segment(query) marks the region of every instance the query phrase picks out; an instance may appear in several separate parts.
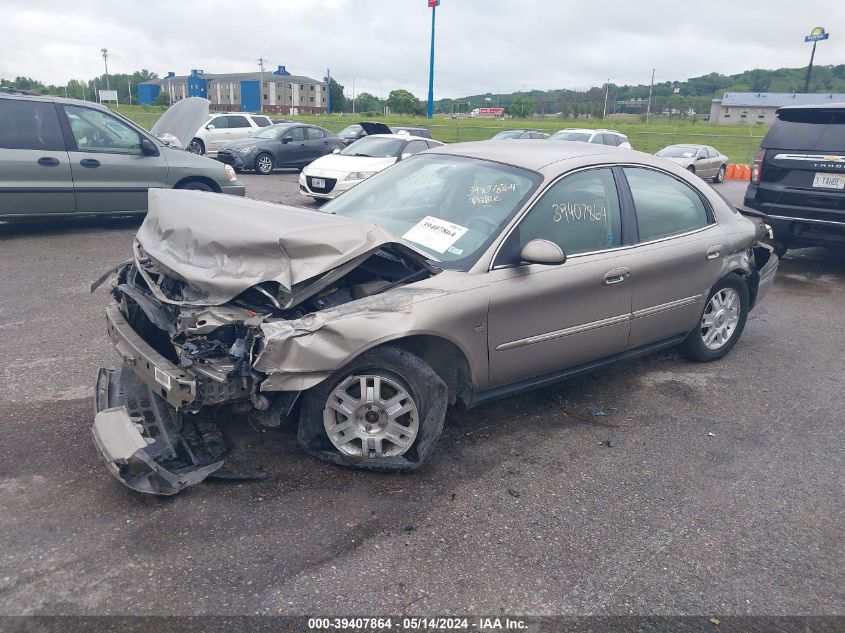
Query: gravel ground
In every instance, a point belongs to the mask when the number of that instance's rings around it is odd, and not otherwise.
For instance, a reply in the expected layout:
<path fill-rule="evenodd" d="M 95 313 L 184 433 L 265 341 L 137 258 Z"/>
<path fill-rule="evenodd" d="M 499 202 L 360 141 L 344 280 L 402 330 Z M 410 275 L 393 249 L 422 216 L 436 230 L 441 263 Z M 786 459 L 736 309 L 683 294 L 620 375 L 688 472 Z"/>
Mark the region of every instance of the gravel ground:
<path fill-rule="evenodd" d="M 663 614 L 843 614 L 845 599 L 843 535 L 845 338 L 837 331 L 845 309 L 845 258 L 814 248 L 788 254 L 771 295 L 751 316 L 742 339 L 729 357 L 714 364 L 691 364 L 670 351 L 467 412 L 450 412 L 443 437 L 429 467 L 411 476 L 367 474 L 331 466 L 300 453 L 291 427 L 270 433 L 227 427 L 245 467 L 266 466 L 271 476 L 263 483 L 205 483 L 171 499 L 143 497 L 119 485 L 107 473 L 91 442 L 93 381 L 98 367 L 115 361 L 102 324 L 107 291 L 87 292 L 89 281 L 126 257 L 139 220 L 100 219 L 0 228 L 0 614 L 376 614 L 380 613 Z M 315 206 L 299 195 L 294 172 L 243 177 L 250 197 Z M 742 183 L 719 186 L 734 201 L 742 197 Z"/>

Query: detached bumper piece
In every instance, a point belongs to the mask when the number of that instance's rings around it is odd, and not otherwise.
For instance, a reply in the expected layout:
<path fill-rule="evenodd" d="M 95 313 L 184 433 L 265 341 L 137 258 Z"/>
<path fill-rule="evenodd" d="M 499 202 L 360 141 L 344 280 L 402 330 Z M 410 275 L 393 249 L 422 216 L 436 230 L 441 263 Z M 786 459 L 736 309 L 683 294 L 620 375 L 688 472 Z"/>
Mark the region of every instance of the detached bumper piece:
<path fill-rule="evenodd" d="M 138 492 L 159 495 L 173 495 L 188 487 L 196 484 L 222 469 L 224 463 L 220 458 L 229 448 L 216 423 L 181 414 L 137 377 L 126 362 L 115 370 L 101 369 L 98 378 L 96 398 L 97 412 L 92 430 L 95 444 L 106 462 L 110 472 L 125 485 Z M 225 471 L 220 473 L 223 478 L 231 478 L 231 474 Z"/>

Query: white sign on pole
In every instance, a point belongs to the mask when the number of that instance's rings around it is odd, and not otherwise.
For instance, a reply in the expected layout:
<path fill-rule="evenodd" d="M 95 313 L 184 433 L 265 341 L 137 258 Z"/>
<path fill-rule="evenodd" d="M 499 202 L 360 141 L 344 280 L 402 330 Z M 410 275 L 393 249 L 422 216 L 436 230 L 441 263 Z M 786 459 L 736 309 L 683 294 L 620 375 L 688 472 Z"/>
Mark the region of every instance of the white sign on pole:
<path fill-rule="evenodd" d="M 116 90 L 98 90 L 100 102 L 112 101 L 118 104 L 118 98 Z"/>

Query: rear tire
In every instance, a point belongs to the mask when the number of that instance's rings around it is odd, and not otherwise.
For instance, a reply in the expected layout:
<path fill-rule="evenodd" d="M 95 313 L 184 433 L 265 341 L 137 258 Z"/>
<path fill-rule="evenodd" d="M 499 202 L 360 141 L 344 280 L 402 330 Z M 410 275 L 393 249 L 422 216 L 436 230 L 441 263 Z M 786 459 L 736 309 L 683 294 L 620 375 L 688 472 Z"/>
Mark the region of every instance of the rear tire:
<path fill-rule="evenodd" d="M 718 184 L 724 181 L 726 173 L 726 165 L 721 165 L 716 175 L 713 179 L 713 182 Z"/>
<path fill-rule="evenodd" d="M 274 168 L 273 159 L 269 153 L 264 152 L 259 154 L 255 157 L 254 168 L 257 174 L 268 175 L 272 174 Z"/>
<path fill-rule="evenodd" d="M 305 393 L 302 403 L 297 441 L 305 451 L 321 459 L 349 467 L 381 472 L 403 472 L 417 470 L 428 460 L 443 429 L 449 390 L 434 370 L 417 356 L 397 347 L 383 347 L 366 352 Z"/>
<path fill-rule="evenodd" d="M 204 144 L 202 140 L 197 138 L 193 138 L 189 144 L 186 149 L 188 152 L 200 155 L 204 155 L 206 150 Z"/>
<path fill-rule="evenodd" d="M 699 322 L 680 346 L 682 354 L 693 361 L 708 362 L 720 359 L 729 353 L 741 336 L 746 323 L 749 307 L 749 295 L 748 288 L 744 280 L 735 274 L 729 274 L 713 286 L 708 296 Z"/>

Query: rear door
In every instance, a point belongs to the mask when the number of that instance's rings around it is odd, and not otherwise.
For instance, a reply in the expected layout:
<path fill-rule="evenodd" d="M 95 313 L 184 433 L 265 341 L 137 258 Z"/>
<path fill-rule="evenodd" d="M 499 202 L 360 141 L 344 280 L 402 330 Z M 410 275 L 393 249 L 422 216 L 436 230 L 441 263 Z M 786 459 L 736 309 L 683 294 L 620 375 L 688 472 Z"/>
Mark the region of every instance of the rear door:
<path fill-rule="evenodd" d="M 76 211 L 70 162 L 62 135 L 56 108 L 52 102 L 31 100 L 14 96 L 14 98 L 0 98 L 0 216 L 69 213 Z"/>
<path fill-rule="evenodd" d="M 680 179 L 657 169 L 642 167 L 623 167 L 623 171 L 636 217 L 638 245 L 630 251 L 636 258 L 631 277 L 632 295 L 632 315 L 629 348 L 636 348 L 689 332 L 700 317 L 707 294 L 721 273 L 726 245 L 719 227 L 715 222 L 712 210 L 694 188 Z"/>
<path fill-rule="evenodd" d="M 71 145 L 68 152 L 73 177 L 77 213 L 116 213 L 145 211 L 147 207 L 148 188 L 162 188 L 167 186 L 168 165 L 163 153 L 156 156 L 145 155 L 140 148 L 141 134 L 126 123 L 102 110 L 80 106 L 66 104 L 60 106 L 64 114 Z"/>
<path fill-rule="evenodd" d="M 321 128 L 313 127 L 305 127 L 305 159 L 310 162 L 332 151 L 333 147 L 326 138 L 325 133 Z"/>

